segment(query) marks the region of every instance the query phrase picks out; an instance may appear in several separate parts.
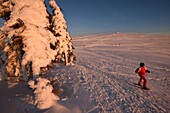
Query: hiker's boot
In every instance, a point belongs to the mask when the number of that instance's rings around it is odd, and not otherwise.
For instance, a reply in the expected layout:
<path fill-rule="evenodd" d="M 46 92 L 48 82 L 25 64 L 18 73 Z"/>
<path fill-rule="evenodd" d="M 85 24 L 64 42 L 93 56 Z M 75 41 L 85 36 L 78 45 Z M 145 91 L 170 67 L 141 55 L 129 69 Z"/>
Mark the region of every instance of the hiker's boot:
<path fill-rule="evenodd" d="M 149 88 L 145 87 L 142 88 L 145 90 L 151 90 Z"/>
<path fill-rule="evenodd" d="M 139 82 L 137 85 L 141 87 L 142 87 L 142 86 Z"/>

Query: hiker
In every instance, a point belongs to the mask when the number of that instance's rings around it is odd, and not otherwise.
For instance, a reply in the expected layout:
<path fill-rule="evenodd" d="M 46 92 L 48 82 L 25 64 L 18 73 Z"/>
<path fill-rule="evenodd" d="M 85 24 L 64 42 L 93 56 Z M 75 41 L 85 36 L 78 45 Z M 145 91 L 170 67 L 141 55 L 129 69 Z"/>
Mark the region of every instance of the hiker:
<path fill-rule="evenodd" d="M 143 89 L 148 90 L 150 89 L 148 88 L 147 87 L 147 80 L 145 76 L 147 71 L 147 73 L 150 73 L 149 69 L 148 71 L 147 68 L 145 66 L 145 65 L 142 61 L 140 64 L 140 68 L 139 66 L 135 71 L 137 73 L 139 73 L 137 74 L 141 77 L 140 78 L 137 85 L 141 86 L 142 88 L 142 80 L 144 80 L 143 87 Z"/>

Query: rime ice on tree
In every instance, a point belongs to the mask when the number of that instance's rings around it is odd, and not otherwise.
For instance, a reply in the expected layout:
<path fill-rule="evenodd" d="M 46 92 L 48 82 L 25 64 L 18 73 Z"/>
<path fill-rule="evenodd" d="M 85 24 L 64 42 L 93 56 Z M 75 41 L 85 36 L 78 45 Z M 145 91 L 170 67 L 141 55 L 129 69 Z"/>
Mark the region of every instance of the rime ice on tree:
<path fill-rule="evenodd" d="M 60 9 L 57 5 L 54 0 L 50 0 L 49 4 L 53 10 L 53 15 L 51 16 L 47 11 L 43 0 L 0 0 L 0 17 L 4 18 L 5 22 L 1 29 L 0 39 L 1 59 L 4 65 L 2 68 L 4 69 L 3 74 L 7 74 L 9 76 L 15 76 L 26 75 L 30 76 L 35 75 L 40 75 L 42 67 L 46 67 L 54 60 L 59 61 L 63 57 L 66 65 L 72 64 L 74 57 L 72 49 L 72 44 L 70 36 L 67 30 L 66 22 Z"/>
<path fill-rule="evenodd" d="M 66 65 L 67 65 L 73 61 L 73 57 L 74 57 L 72 49 L 72 44 L 70 36 L 68 32 L 67 33 L 67 29 L 66 22 L 62 13 L 60 9 L 57 5 L 54 0 L 50 0 L 49 4 L 53 10 L 53 15 L 52 19 L 51 28 L 54 34 L 57 38 L 57 46 L 58 54 L 62 55 L 63 54 L 65 58 L 65 61 Z"/>

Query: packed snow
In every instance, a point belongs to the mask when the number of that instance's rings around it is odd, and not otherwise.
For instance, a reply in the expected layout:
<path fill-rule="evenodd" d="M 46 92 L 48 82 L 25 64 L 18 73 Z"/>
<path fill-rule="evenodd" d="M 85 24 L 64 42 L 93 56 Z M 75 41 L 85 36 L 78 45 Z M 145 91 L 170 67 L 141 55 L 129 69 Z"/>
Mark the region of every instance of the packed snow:
<path fill-rule="evenodd" d="M 126 33 L 113 33 L 111 34 L 92 35 L 73 38 L 73 43 L 75 46 L 75 51 L 77 58 L 75 65 L 69 66 L 60 66 L 57 64 L 53 65 L 53 69 L 48 72 L 48 76 L 43 76 L 47 79 L 39 79 L 43 81 L 40 85 L 39 82 L 29 82 L 31 87 L 37 89 L 33 91 L 25 82 L 18 82 L 17 78 L 11 77 L 10 81 L 0 81 L 0 113 L 41 113 L 39 112 L 47 113 L 98 113 L 102 112 L 109 113 L 166 113 L 170 112 L 170 81 L 169 77 L 170 73 L 170 38 L 169 36 Z M 140 62 L 144 62 L 151 73 L 147 74 L 146 76 L 148 80 L 148 86 L 150 90 L 145 90 L 135 85 L 139 79 L 138 75 L 133 71 L 138 67 Z M 52 89 L 60 89 L 60 93 L 54 96 L 51 92 Z M 53 86 L 47 84 L 54 79 L 58 81 L 57 85 Z M 39 103 L 37 100 L 44 101 L 45 106 L 38 107 Z M 40 93 L 42 90 L 49 93 Z M 45 97 L 51 95 L 48 99 Z"/>

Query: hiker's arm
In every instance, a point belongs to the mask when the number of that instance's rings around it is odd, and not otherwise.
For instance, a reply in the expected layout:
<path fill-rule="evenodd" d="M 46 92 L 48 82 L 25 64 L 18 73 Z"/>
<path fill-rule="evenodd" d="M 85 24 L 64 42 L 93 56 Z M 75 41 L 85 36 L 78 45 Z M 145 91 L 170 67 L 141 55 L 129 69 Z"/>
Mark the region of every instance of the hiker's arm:
<path fill-rule="evenodd" d="M 150 71 L 148 70 L 145 71 L 148 73 L 150 73 Z"/>
<path fill-rule="evenodd" d="M 139 72 L 139 68 L 138 67 L 135 71 L 135 73 L 138 73 Z"/>

